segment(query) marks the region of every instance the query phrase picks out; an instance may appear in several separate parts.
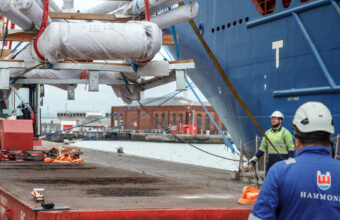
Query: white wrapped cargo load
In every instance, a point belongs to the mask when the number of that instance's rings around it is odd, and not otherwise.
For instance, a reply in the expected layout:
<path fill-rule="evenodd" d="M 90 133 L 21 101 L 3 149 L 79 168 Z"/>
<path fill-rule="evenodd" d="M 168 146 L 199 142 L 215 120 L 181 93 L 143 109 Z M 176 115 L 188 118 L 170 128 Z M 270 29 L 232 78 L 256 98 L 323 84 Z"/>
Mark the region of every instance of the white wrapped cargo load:
<path fill-rule="evenodd" d="M 26 73 L 22 74 L 23 71 L 18 69 L 11 69 L 11 78 L 19 76 L 21 78 L 36 79 L 57 79 L 62 80 L 62 79 L 66 80 L 71 79 L 80 79 L 83 70 L 62 70 L 40 69 L 34 69 Z M 113 90 L 117 97 L 122 99 L 125 103 L 130 103 L 136 100 L 140 97 L 140 87 L 131 87 L 127 88 L 126 86 L 118 85 L 114 85 L 106 84 L 111 86 Z M 117 72 L 101 71 L 103 72 L 99 72 L 99 80 L 122 80 L 121 74 Z M 63 84 L 55 84 L 51 85 L 54 86 L 67 91 L 67 85 Z"/>
<path fill-rule="evenodd" d="M 159 27 L 161 29 L 167 28 L 172 26 L 173 25 L 179 24 L 188 21 L 197 17 L 198 13 L 199 6 L 197 2 L 189 2 L 189 3 L 185 5 L 174 9 L 151 18 L 151 22 L 156 23 Z"/>
<path fill-rule="evenodd" d="M 42 69 L 34 69 L 28 72 L 21 69 L 10 69 L 10 78 L 15 78 L 15 77 L 31 79 L 57 79 L 62 80 L 62 79 L 66 80 L 71 79 L 80 79 L 82 74 L 82 70 L 64 70 Z M 140 96 L 140 87 L 130 86 L 129 88 L 124 85 L 116 85 L 106 84 L 112 88 L 117 97 L 122 99 L 125 103 L 129 103 L 129 104 L 133 101 L 138 100 Z M 121 73 L 118 72 L 102 71 L 99 74 L 99 80 L 123 80 Z M 129 81 L 134 81 L 138 75 L 136 73 L 126 73 L 125 76 Z M 65 90 L 67 90 L 67 85 L 63 84 L 53 84 L 52 86 Z M 22 58 L 22 56 L 18 58 Z"/>
<path fill-rule="evenodd" d="M 156 24 L 149 22 L 133 22 L 124 23 L 105 23 L 101 22 L 81 23 L 63 23 L 55 22 L 50 24 L 45 30 L 38 41 L 38 50 L 49 62 L 54 63 L 58 60 L 66 58 L 87 59 L 131 59 L 137 62 L 142 62 L 153 58 L 156 53 L 160 50 L 162 43 L 162 33 Z"/>
<path fill-rule="evenodd" d="M 104 14 L 112 12 L 115 10 L 128 3 L 125 1 L 109 1 L 107 2 L 102 2 L 95 6 L 86 10 L 82 10 L 81 13 L 87 13 L 100 14 Z"/>
<path fill-rule="evenodd" d="M 74 0 L 63 0 L 62 10 L 65 12 L 73 12 L 74 10 Z"/>
<path fill-rule="evenodd" d="M 31 0 L 13 0 L 13 3 L 15 7 L 32 21 L 37 29 L 39 30 L 41 25 L 42 19 L 43 11 L 36 2 L 37 1 Z"/>
<path fill-rule="evenodd" d="M 134 0 L 122 7 L 118 10 L 118 13 L 121 14 L 131 15 L 136 14 L 138 15 L 144 12 L 145 10 L 144 0 Z M 153 13 L 159 11 L 175 4 L 179 2 L 179 0 L 149 0 L 149 2 L 150 12 Z"/>
<path fill-rule="evenodd" d="M 49 0 L 49 11 L 56 12 L 62 12 L 61 8 L 52 0 Z M 43 0 L 35 0 L 40 7 L 41 8 L 43 8 Z"/>
<path fill-rule="evenodd" d="M 1 0 L 0 9 L 0 13 L 11 20 L 11 22 L 12 22 L 20 27 L 24 30 L 30 30 L 34 29 L 34 26 L 32 21 L 24 15 L 17 9 L 14 6 L 11 0 Z"/>

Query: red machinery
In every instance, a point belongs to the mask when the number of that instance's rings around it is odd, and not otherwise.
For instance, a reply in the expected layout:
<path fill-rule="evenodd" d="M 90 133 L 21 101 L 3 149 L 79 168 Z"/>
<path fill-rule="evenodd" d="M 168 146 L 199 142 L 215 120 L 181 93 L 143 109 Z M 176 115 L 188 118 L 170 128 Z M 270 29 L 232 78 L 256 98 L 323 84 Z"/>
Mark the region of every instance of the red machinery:
<path fill-rule="evenodd" d="M 197 134 L 197 126 L 189 125 L 182 125 L 181 130 L 182 134 Z"/>
<path fill-rule="evenodd" d="M 0 144 L 1 150 L 33 150 L 33 131 L 32 120 L 0 120 Z"/>

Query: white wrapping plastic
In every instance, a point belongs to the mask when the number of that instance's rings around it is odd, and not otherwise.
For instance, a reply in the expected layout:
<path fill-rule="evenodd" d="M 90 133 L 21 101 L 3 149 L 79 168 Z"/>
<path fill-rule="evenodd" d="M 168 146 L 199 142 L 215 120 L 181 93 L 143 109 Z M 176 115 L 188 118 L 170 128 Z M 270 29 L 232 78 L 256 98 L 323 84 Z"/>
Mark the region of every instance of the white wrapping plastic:
<path fill-rule="evenodd" d="M 120 1 L 109 1 L 107 2 L 103 2 L 99 4 L 92 8 L 85 10 L 81 11 L 81 13 L 87 13 L 100 14 L 104 14 L 109 13 L 113 11 L 126 4 L 128 2 Z"/>
<path fill-rule="evenodd" d="M 126 86 L 112 86 L 112 88 L 114 92 L 117 97 L 122 99 L 126 104 L 131 104 L 133 101 L 140 100 L 140 88 L 138 87 L 131 87 L 127 88 Z"/>
<path fill-rule="evenodd" d="M 198 14 L 199 6 L 197 2 L 190 2 L 190 3 L 161 14 L 157 16 L 155 16 L 151 18 L 151 22 L 156 23 L 159 27 L 161 29 L 167 28 L 172 26 L 173 25 L 179 24 L 190 20 L 196 18 Z"/>
<path fill-rule="evenodd" d="M 142 62 L 150 59 L 160 50 L 162 43 L 162 32 L 155 23 L 141 21 L 143 22 L 113 23 L 94 22 L 88 23 L 63 23 L 55 22 L 50 24 L 38 40 L 38 50 L 49 62 L 54 63 L 60 59 L 68 58 L 66 57 L 81 59 L 131 59 L 137 62 Z"/>
<path fill-rule="evenodd" d="M 14 23 L 20 27 L 24 30 L 30 30 L 34 29 L 34 26 L 31 20 L 24 15 L 18 10 L 13 6 L 13 4 L 11 0 L 1 0 L 0 9 L 0 13 L 1 13 L 6 17 L 8 18 Z"/>
<path fill-rule="evenodd" d="M 62 11 L 58 5 L 52 0 L 49 0 L 49 10 L 53 12 L 62 12 Z M 42 7 L 43 9 L 43 0 L 35 0 L 41 9 Z"/>
<path fill-rule="evenodd" d="M 143 13 L 145 10 L 144 0 L 134 0 L 132 1 L 120 9 L 118 13 L 124 13 L 122 14 L 133 15 L 135 12 L 137 15 Z M 149 0 L 150 12 L 153 13 L 166 8 L 175 4 L 179 2 L 179 0 Z"/>
<path fill-rule="evenodd" d="M 62 70 L 40 69 L 34 69 L 22 75 L 23 70 L 17 69 L 11 69 L 10 74 L 11 78 L 18 76 L 21 78 L 34 79 L 65 79 L 63 80 L 72 79 L 80 79 L 82 70 Z M 114 85 L 106 84 L 111 86 L 114 92 L 118 98 L 122 98 L 124 102 L 129 104 L 133 101 L 138 100 L 140 96 L 140 91 L 139 87 L 131 87 L 127 88 L 126 86 L 118 85 Z M 103 72 L 99 72 L 99 80 L 122 80 L 121 73 L 115 72 L 101 71 Z M 63 84 L 55 84 L 51 85 L 54 86 L 67 91 L 67 85 Z M 127 78 L 131 80 L 136 77 L 130 76 L 126 74 Z"/>
<path fill-rule="evenodd" d="M 36 2 L 37 1 L 31 0 L 13 0 L 13 3 L 15 7 L 32 21 L 36 28 L 37 29 L 39 30 L 41 25 L 43 13 L 43 11 Z"/>
<path fill-rule="evenodd" d="M 65 11 L 70 12 L 74 11 L 74 0 L 63 0 L 62 10 L 65 12 Z"/>

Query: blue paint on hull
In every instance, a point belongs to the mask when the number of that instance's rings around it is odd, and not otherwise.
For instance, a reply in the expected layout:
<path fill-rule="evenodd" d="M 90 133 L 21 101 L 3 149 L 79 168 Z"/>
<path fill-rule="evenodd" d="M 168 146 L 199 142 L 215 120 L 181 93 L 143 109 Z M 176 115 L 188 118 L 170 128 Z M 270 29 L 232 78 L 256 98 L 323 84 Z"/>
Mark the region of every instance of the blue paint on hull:
<path fill-rule="evenodd" d="M 297 12 L 298 16 L 336 85 L 340 85 L 340 17 L 334 3 L 339 7 L 339 1 L 316 0 L 312 0 L 304 3 L 293 0 L 289 8 L 285 9 L 281 6 L 281 1 L 277 1 L 274 13 L 264 16 L 260 15 L 251 0 L 197 0 L 200 6 L 199 15 L 195 20 L 195 24 L 202 27 L 203 36 L 233 84 L 246 104 L 261 126 L 265 130 L 270 127 L 270 121 L 268 117 L 274 110 L 280 110 L 285 114 L 284 126 L 290 129 L 292 119 L 297 107 L 307 101 L 321 101 L 330 108 L 334 116 L 336 133 L 340 133 L 340 94 L 337 90 L 326 92 L 318 91 L 309 94 L 280 97 L 274 97 L 275 91 L 321 87 L 328 87 L 329 83 L 304 34 L 299 27 L 298 22 L 291 13 L 283 17 L 250 27 L 248 24 L 261 19 L 311 4 L 315 4 L 316 6 Z M 253 141 L 256 135 L 261 135 L 230 92 L 188 23 L 175 26 L 180 38 L 180 53 L 182 59 L 195 59 L 196 69 L 188 73 L 191 78 L 213 106 L 230 133 L 235 143 L 239 145 L 240 138 L 245 143 Z M 276 51 L 272 47 L 272 43 L 283 40 L 283 47 L 279 51 L 279 68 L 276 68 Z M 247 151 L 254 152 L 254 145 L 248 144 Z M 228 29 L 228 23 L 232 24 Z"/>

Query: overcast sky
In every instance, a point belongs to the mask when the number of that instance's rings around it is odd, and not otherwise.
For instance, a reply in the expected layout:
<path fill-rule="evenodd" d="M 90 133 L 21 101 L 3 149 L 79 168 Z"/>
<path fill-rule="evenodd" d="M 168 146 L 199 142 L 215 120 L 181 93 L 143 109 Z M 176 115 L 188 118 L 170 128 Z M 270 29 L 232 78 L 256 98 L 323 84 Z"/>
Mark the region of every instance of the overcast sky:
<path fill-rule="evenodd" d="M 69 111 L 101 112 L 102 113 L 110 112 L 111 106 L 119 106 L 124 105 L 123 101 L 119 98 L 116 97 L 111 87 L 103 85 L 99 87 L 100 92 L 89 92 L 85 90 L 85 85 L 78 85 L 78 86 L 75 92 L 75 96 L 76 100 L 72 101 L 67 100 L 67 92 L 58 88 L 50 86 L 45 86 L 45 94 L 44 103 L 42 109 L 43 114 L 60 112 Z M 166 85 L 149 90 L 144 93 L 144 98 L 151 97 L 161 96 L 171 92 L 175 91 L 176 87 L 175 83 L 171 83 Z M 75 9 L 86 9 L 94 6 L 103 1 L 97 0 L 75 0 Z M 187 94 L 182 94 L 179 96 L 184 96 L 192 100 L 196 100 L 191 91 L 188 91 Z M 204 101 L 206 100 L 203 95 L 199 91 L 197 87 L 195 92 L 198 92 L 200 96 Z M 61 8 L 63 0 L 55 0 L 55 1 Z"/>

